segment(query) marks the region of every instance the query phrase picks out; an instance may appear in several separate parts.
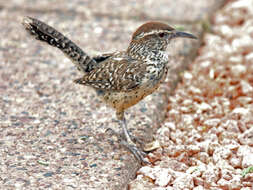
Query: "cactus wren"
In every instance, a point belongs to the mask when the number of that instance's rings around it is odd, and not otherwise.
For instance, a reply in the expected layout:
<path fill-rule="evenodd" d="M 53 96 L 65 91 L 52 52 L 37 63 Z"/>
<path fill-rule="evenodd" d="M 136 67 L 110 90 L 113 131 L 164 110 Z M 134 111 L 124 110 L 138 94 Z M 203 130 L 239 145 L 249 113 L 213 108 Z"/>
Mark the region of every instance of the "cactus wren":
<path fill-rule="evenodd" d="M 23 22 L 23 24 L 28 32 L 38 40 L 48 43 L 50 45 L 58 48 L 76 65 L 77 69 L 83 73 L 83 77 L 75 80 L 74 82 L 78 84 L 89 86 L 95 89 L 97 93 L 105 102 L 116 110 L 116 115 L 123 130 L 124 138 L 125 139 L 120 141 L 130 150 L 139 161 L 144 162 L 143 158 L 146 153 L 138 149 L 127 129 L 126 121 L 124 115 L 124 111 L 128 108 L 136 104 L 145 97 L 151 94 L 158 88 L 160 83 L 165 79 L 168 69 L 168 64 L 169 59 L 166 50 L 167 46 L 172 38 L 182 37 L 196 39 L 197 39 L 194 35 L 187 33 L 178 31 L 166 24 L 159 22 L 148 22 L 142 25 L 133 33 L 131 42 L 126 51 L 122 51 L 109 54 L 105 54 L 95 57 L 90 57 L 75 44 L 61 33 L 44 23 L 36 19 L 30 17 L 26 17 Z"/>

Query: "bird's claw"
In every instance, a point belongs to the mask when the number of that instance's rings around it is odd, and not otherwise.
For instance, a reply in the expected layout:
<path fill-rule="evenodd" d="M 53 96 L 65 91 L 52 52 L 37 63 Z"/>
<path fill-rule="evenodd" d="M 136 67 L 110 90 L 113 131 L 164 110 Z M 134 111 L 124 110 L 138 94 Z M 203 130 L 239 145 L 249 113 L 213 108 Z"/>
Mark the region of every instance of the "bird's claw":
<path fill-rule="evenodd" d="M 127 148 L 135 157 L 141 164 L 149 164 L 149 162 L 145 160 L 145 158 L 147 155 L 147 153 L 143 151 L 138 149 L 136 145 L 132 143 L 130 144 L 126 141 L 123 140 L 119 143 L 121 144 Z"/>
<path fill-rule="evenodd" d="M 125 137 L 124 133 L 118 133 L 112 129 L 111 128 L 107 128 L 105 132 L 108 133 L 109 133 L 110 136 L 115 136 L 117 137 L 117 141 L 119 141 L 121 145 L 122 145 L 128 149 L 135 157 L 141 164 L 146 165 L 144 164 L 149 164 L 149 162 L 145 160 L 145 158 L 147 155 L 147 153 L 141 150 L 137 147 L 134 142 L 135 142 L 140 143 L 138 144 L 143 145 L 143 143 L 137 137 L 130 135 L 131 140 L 135 141 L 133 142 L 132 141 L 128 142 L 126 136 Z"/>

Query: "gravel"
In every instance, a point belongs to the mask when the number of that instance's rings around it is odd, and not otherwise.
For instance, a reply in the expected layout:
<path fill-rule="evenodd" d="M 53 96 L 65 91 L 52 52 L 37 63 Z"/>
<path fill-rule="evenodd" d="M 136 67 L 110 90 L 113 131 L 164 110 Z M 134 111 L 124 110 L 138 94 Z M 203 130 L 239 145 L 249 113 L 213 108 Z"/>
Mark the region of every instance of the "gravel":
<path fill-rule="evenodd" d="M 189 71 L 184 72 L 182 82 L 177 88 L 174 95 L 170 97 L 168 108 L 167 117 L 163 125 L 157 132 L 156 137 L 160 142 L 161 148 L 149 155 L 152 165 L 146 166 L 139 169 L 136 179 L 130 183 L 129 189 L 133 190 L 142 189 L 157 189 L 161 190 L 176 189 L 238 189 L 249 190 L 253 188 L 253 87 L 253 58 L 252 54 L 253 48 L 253 0 L 238 0 L 236 1 L 230 1 L 220 10 L 214 16 L 212 22 L 212 29 L 210 33 L 206 33 L 203 38 L 203 45 L 199 50 L 198 56 L 191 65 Z"/>

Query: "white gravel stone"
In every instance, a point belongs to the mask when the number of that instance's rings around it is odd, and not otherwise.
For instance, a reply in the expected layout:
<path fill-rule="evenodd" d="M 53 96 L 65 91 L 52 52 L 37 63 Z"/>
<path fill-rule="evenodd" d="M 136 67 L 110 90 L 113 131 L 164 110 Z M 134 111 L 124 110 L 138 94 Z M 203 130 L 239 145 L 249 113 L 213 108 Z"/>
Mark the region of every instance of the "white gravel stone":
<path fill-rule="evenodd" d="M 242 176 L 240 175 L 232 175 L 232 179 L 230 181 L 230 185 L 231 189 L 234 189 L 242 187 L 241 186 L 241 180 Z"/>
<path fill-rule="evenodd" d="M 241 167 L 241 158 L 233 156 L 232 157 L 230 160 L 230 164 L 235 168 L 237 168 Z"/>
<path fill-rule="evenodd" d="M 231 28 L 231 27 L 225 24 L 223 25 L 222 25 L 216 28 L 220 31 L 221 31 L 221 34 L 227 36 L 227 37 L 231 37 L 235 34 L 232 32 L 234 32 Z"/>
<path fill-rule="evenodd" d="M 205 121 L 204 120 L 204 125 L 206 125 L 210 126 L 215 127 L 221 122 L 220 119 L 214 118 L 213 119 L 209 119 Z"/>
<path fill-rule="evenodd" d="M 156 188 L 152 188 L 152 190 L 168 190 L 170 188 L 166 187 L 154 187 Z"/>
<path fill-rule="evenodd" d="M 182 104 L 185 106 L 191 106 L 193 103 L 192 99 L 185 99 Z"/>
<path fill-rule="evenodd" d="M 168 169 L 161 169 L 159 173 L 158 172 L 157 177 L 155 181 L 155 184 L 160 186 L 165 187 L 170 182 L 172 177 L 169 173 Z"/>
<path fill-rule="evenodd" d="M 222 178 L 216 183 L 219 185 L 225 188 L 229 188 L 230 184 L 230 182 Z"/>
<path fill-rule="evenodd" d="M 235 1 L 235 2 L 230 4 L 229 7 L 231 7 L 233 9 L 245 8 L 252 12 L 253 10 L 252 5 L 252 1 L 246 0 L 237 0 L 239 1 Z"/>
<path fill-rule="evenodd" d="M 164 125 L 170 129 L 174 131 L 176 130 L 176 126 L 174 122 L 166 122 Z"/>
<path fill-rule="evenodd" d="M 214 75 L 215 77 L 214 73 L 215 75 L 214 69 L 210 69 L 209 74 L 210 79 L 214 79 Z"/>
<path fill-rule="evenodd" d="M 231 70 L 233 74 L 233 75 L 238 76 L 239 76 L 247 71 L 247 70 L 246 66 L 241 64 L 236 64 L 238 65 L 233 65 L 231 68 Z M 233 57 L 231 61 L 236 62 L 241 62 L 242 60 L 241 56 L 240 58 L 238 57 Z"/>
<path fill-rule="evenodd" d="M 207 169 L 203 172 L 202 177 L 207 183 L 212 184 L 216 182 L 218 180 L 219 176 L 218 173 L 219 175 L 219 169 L 211 163 L 210 162 L 207 166 Z"/>
<path fill-rule="evenodd" d="M 196 154 L 196 153 L 200 152 L 200 146 L 196 145 L 191 145 L 187 146 L 188 153 L 192 155 L 192 154 Z"/>
<path fill-rule="evenodd" d="M 210 60 L 206 60 L 206 61 L 201 62 L 201 67 L 209 67 L 210 66 L 212 62 Z"/>
<path fill-rule="evenodd" d="M 232 153 L 231 150 L 225 147 L 219 147 L 215 149 L 213 155 L 214 162 L 217 162 L 222 159 L 226 159 L 231 156 Z"/>
<path fill-rule="evenodd" d="M 163 187 L 167 186 L 169 182 L 170 182 L 172 177 L 170 173 L 171 170 L 166 168 L 161 168 L 158 166 L 153 168 L 148 166 L 143 166 L 138 172 L 145 176 L 147 176 L 155 181 L 155 184 L 160 186 Z"/>
<path fill-rule="evenodd" d="M 238 136 L 238 138 L 241 144 L 246 145 L 253 146 L 253 127 L 251 127 L 251 128 L 243 132 L 243 133 Z"/>
<path fill-rule="evenodd" d="M 173 187 L 169 186 L 167 187 L 157 187 L 150 189 L 153 190 L 174 190 Z"/>
<path fill-rule="evenodd" d="M 191 115 L 184 114 L 183 116 L 182 114 L 182 119 L 184 123 L 184 124 L 188 126 L 192 124 L 194 119 Z M 189 111 L 189 107 L 188 106 L 187 111 Z"/>
<path fill-rule="evenodd" d="M 249 83 L 244 80 L 240 80 L 242 81 L 240 82 L 242 87 L 242 92 L 246 94 L 253 92 L 253 88 Z"/>
<path fill-rule="evenodd" d="M 154 170 L 156 169 L 149 167 L 151 166 L 145 166 L 141 168 L 138 172 L 144 174 L 142 175 L 147 176 L 154 180 L 155 178 Z"/>
<path fill-rule="evenodd" d="M 242 167 L 245 168 L 250 167 L 248 166 L 253 166 L 253 153 L 249 153 L 251 154 L 245 154 L 247 155 L 243 156 L 242 163 Z"/>
<path fill-rule="evenodd" d="M 169 133 L 170 131 L 168 127 L 163 126 L 162 128 L 161 126 L 161 128 L 157 130 L 157 134 L 162 135 L 163 135 L 164 137 L 165 133 Z"/>
<path fill-rule="evenodd" d="M 194 177 L 200 177 L 202 173 L 202 172 L 199 166 L 191 166 L 193 167 L 189 167 L 186 172 L 186 173 L 190 174 Z"/>
<path fill-rule="evenodd" d="M 237 152 L 237 154 L 240 158 L 241 155 L 242 159 L 242 168 L 246 168 L 253 165 L 253 148 L 249 146 L 245 145 L 241 145 L 243 146 L 240 146 Z"/>
<path fill-rule="evenodd" d="M 246 72 L 246 68 L 245 66 L 240 63 L 242 63 L 243 59 L 243 56 L 241 55 L 235 55 L 237 56 L 233 56 L 229 57 L 229 62 L 234 63 L 239 63 L 241 64 L 234 65 L 232 67 L 232 73 L 236 75 L 236 76 L 240 76 L 239 75 Z"/>
<path fill-rule="evenodd" d="M 226 120 L 225 122 L 221 124 L 221 128 L 222 127 L 226 128 L 226 131 L 239 133 L 240 131 L 238 127 L 238 121 L 234 120 Z"/>
<path fill-rule="evenodd" d="M 193 78 L 191 77 L 193 77 L 191 73 L 187 72 L 184 72 L 184 77 L 185 79 L 189 79 L 189 80 Z"/>
<path fill-rule="evenodd" d="M 232 113 L 244 115 L 248 114 L 250 111 L 249 109 L 241 107 L 237 107 L 239 108 L 235 108 L 232 112 Z"/>
<path fill-rule="evenodd" d="M 252 61 L 253 59 L 253 53 L 250 53 L 246 55 L 245 58 L 246 61 Z"/>
<path fill-rule="evenodd" d="M 204 190 L 204 187 L 202 186 L 196 186 L 198 187 L 194 187 L 193 190 Z"/>
<path fill-rule="evenodd" d="M 200 111 L 201 109 L 201 112 L 209 110 L 213 109 L 212 108 L 210 105 L 204 102 L 203 102 L 197 106 Z M 198 113 L 198 110 L 197 111 Z"/>
<path fill-rule="evenodd" d="M 193 178 L 191 175 L 185 173 L 181 173 L 179 177 L 178 175 L 177 177 L 173 182 L 173 187 L 176 189 L 192 189 L 194 187 Z"/>
<path fill-rule="evenodd" d="M 248 35 L 245 35 L 239 38 L 234 39 L 232 42 L 232 46 L 235 50 L 240 51 L 238 50 L 242 50 L 243 47 L 247 46 L 251 46 L 253 42 L 252 38 Z"/>
<path fill-rule="evenodd" d="M 200 89 L 192 86 L 189 87 L 190 91 L 191 92 L 197 94 L 201 94 L 202 92 Z"/>

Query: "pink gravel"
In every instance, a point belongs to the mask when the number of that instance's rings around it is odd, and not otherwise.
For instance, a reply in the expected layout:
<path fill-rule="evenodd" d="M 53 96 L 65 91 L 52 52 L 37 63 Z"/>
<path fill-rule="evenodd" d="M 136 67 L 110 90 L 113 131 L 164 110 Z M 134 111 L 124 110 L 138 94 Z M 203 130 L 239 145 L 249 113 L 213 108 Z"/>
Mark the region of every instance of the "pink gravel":
<path fill-rule="evenodd" d="M 253 189 L 253 76 L 253 0 L 239 0 L 237 1 L 230 1 L 219 11 L 215 15 L 213 19 L 212 32 L 204 35 L 203 44 L 198 56 L 192 64 L 190 70 L 183 74 L 183 80 L 176 90 L 174 95 L 170 97 L 166 121 L 163 125 L 157 132 L 156 139 L 160 141 L 161 147 L 154 152 L 149 154 L 149 159 L 152 163 L 152 165 L 141 167 L 137 173 L 136 179 L 130 183 L 129 189 L 149 189 L 158 190 L 181 189 L 192 189 L 196 190 L 205 189 L 239 189 L 248 190 Z"/>

